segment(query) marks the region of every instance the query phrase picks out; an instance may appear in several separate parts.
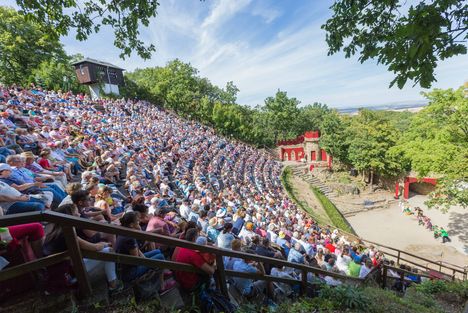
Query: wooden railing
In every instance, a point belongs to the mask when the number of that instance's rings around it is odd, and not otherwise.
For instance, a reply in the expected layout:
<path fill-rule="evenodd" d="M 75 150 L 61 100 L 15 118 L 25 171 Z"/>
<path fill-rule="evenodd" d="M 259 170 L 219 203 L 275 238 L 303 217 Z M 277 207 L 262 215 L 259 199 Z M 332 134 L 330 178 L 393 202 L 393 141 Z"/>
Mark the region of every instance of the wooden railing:
<path fill-rule="evenodd" d="M 203 246 L 190 242 L 170 237 L 98 222 L 53 212 L 31 212 L 0 217 L 0 227 L 36 222 L 47 222 L 61 225 L 65 238 L 67 247 L 66 251 L 2 270 L 0 274 L 0 281 L 2 281 L 67 260 L 71 260 L 78 283 L 80 294 L 84 297 L 91 295 L 92 291 L 89 278 L 83 263 L 83 257 L 105 261 L 135 265 L 142 265 L 147 267 L 192 272 L 201 272 L 200 270 L 188 264 L 164 260 L 156 260 L 114 253 L 105 253 L 80 249 L 75 229 L 87 229 L 112 234 L 132 237 L 139 240 L 154 242 L 173 247 L 182 247 L 209 253 L 216 254 L 216 270 L 214 275 L 218 288 L 226 295 L 228 294 L 226 281 L 226 277 L 239 277 L 265 281 L 300 285 L 301 294 L 304 293 L 309 284 L 307 280 L 308 274 L 329 276 L 347 283 L 362 284 L 366 279 L 352 277 L 331 272 L 302 264 L 292 263 L 283 260 L 208 246 Z M 301 280 L 291 279 L 259 274 L 245 273 L 225 270 L 223 258 L 225 256 L 247 259 L 273 265 L 293 268 L 301 272 Z M 421 276 L 425 274 L 415 274 Z M 413 275 L 416 273 L 409 272 Z"/>
<path fill-rule="evenodd" d="M 414 272 L 399 268 L 386 265 L 382 265 L 382 287 L 383 289 L 387 288 L 387 282 L 389 278 L 392 279 L 397 279 L 401 281 L 401 282 L 414 283 L 414 281 L 404 276 L 416 276 L 420 278 L 425 278 L 432 279 L 433 277 L 427 274 L 421 273 L 414 273 Z M 389 270 L 391 270 L 397 274 L 398 274 L 398 277 L 393 276 L 389 276 Z"/>
<path fill-rule="evenodd" d="M 61 225 L 66 241 L 67 251 L 42 258 L 0 271 L 0 281 L 2 281 L 67 260 L 71 260 L 78 283 L 80 293 L 84 298 L 92 294 L 91 284 L 83 263 L 83 257 L 105 261 L 135 265 L 141 265 L 149 267 L 191 272 L 201 272 L 191 265 L 165 260 L 156 260 L 115 253 L 107 253 L 83 250 L 78 245 L 76 229 L 87 229 L 105 233 L 132 237 L 139 240 L 154 242 L 173 247 L 182 247 L 209 253 L 216 254 L 216 270 L 214 275 L 218 288 L 226 295 L 228 294 L 226 281 L 226 277 L 239 277 L 274 282 L 300 285 L 301 294 L 305 293 L 308 284 L 307 279 L 308 273 L 332 277 L 347 282 L 352 282 L 360 285 L 364 279 L 334 273 L 302 264 L 292 263 L 283 260 L 208 246 L 203 246 L 190 242 L 170 237 L 98 222 L 53 212 L 30 212 L 32 213 L 17 214 L 0 217 L 0 227 L 4 227 L 35 222 L 47 222 Z M 290 279 L 267 275 L 247 273 L 225 270 L 223 258 L 225 256 L 247 259 L 272 265 L 283 266 L 296 269 L 302 273 L 302 280 Z"/>

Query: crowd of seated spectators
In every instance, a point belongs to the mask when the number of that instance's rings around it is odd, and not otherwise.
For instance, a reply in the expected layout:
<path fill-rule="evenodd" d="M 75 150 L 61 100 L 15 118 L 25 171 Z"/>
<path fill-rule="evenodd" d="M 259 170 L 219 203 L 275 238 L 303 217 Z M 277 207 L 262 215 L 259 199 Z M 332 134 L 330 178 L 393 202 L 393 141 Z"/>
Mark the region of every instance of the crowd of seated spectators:
<path fill-rule="evenodd" d="M 194 121 L 185 120 L 172 113 L 143 101 L 109 100 L 92 101 L 86 96 L 31 88 L 0 87 L 0 215 L 49 210 L 82 218 L 177 238 L 200 244 L 246 252 L 312 266 L 331 272 L 356 277 L 364 277 L 382 261 L 383 255 L 373 247 L 365 247 L 348 239 L 330 226 L 320 226 L 285 195 L 279 177 L 283 166 L 266 152 L 219 135 L 211 128 Z M 161 280 L 161 292 L 172 288 L 177 280 L 179 287 L 188 292 L 195 292 L 210 285 L 217 265 L 213 255 L 185 248 L 176 248 L 153 242 L 142 242 L 130 237 L 111 235 L 78 228 L 79 246 L 86 250 L 120 253 L 143 258 L 162 260 L 168 259 L 194 265 L 206 274 L 163 271 L 156 278 Z M 32 224 L 8 227 L 14 240 L 29 239 L 37 258 L 67 250 L 61 225 Z M 123 284 L 145 276 L 150 268 L 83 259 L 88 273 L 97 268 L 104 268 L 110 291 L 120 290 Z M 279 296 L 293 297 L 297 290 L 286 284 L 274 284 L 242 278 L 230 278 L 229 282 L 243 297 L 254 298 L 261 294 L 273 298 Z M 300 279 L 302 274 L 292 268 L 277 267 L 248 260 L 226 257 L 223 262 L 226 269 Z M 310 274 L 308 281 L 319 280 L 330 285 L 340 285 L 342 281 L 326 275 L 317 276 Z M 66 272 L 68 284 L 77 282 L 72 274 Z"/>

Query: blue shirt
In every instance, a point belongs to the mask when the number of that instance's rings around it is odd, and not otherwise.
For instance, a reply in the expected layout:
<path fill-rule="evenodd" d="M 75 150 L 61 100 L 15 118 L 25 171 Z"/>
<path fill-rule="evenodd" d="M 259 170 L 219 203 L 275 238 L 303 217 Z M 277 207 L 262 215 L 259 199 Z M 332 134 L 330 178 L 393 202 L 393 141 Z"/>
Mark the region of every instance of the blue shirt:
<path fill-rule="evenodd" d="M 300 252 L 295 249 L 290 249 L 288 256 L 288 257 L 287 261 L 290 262 L 303 264 L 304 262 L 304 257 Z"/>
<path fill-rule="evenodd" d="M 230 249 L 231 249 L 231 242 L 235 239 L 233 235 L 230 233 L 220 233 L 217 238 L 217 245 L 219 248 Z"/>
<path fill-rule="evenodd" d="M 220 232 L 216 228 L 209 226 L 207 229 L 207 237 L 214 243 L 218 242 L 217 241 L 217 238 Z"/>
<path fill-rule="evenodd" d="M 235 277 L 232 279 L 239 290 L 243 295 L 247 295 L 251 293 L 252 288 L 253 284 L 253 280 L 251 279 Z M 256 273 L 259 271 L 255 267 L 251 265 L 246 263 L 242 258 L 241 260 L 237 261 L 234 262 L 233 269 L 234 271 L 248 273 Z"/>
<path fill-rule="evenodd" d="M 23 182 L 20 184 L 29 183 L 33 183 L 35 182 L 33 173 L 27 169 L 25 168 L 12 168 L 12 173 L 11 171 L 10 179 L 20 182 Z"/>

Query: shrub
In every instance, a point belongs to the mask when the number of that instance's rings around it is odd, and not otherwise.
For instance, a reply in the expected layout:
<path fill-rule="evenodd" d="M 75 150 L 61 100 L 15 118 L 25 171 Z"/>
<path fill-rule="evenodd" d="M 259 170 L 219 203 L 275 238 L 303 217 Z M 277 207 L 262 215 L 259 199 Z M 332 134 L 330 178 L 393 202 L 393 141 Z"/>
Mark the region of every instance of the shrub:
<path fill-rule="evenodd" d="M 326 286 L 320 291 L 320 297 L 336 302 L 340 308 L 345 309 L 355 309 L 363 311 L 366 311 L 369 306 L 369 297 L 364 294 L 363 289 L 349 286 L 342 285 L 337 287 L 333 288 Z"/>
<path fill-rule="evenodd" d="M 355 234 L 354 230 L 349 225 L 341 214 L 333 203 L 320 191 L 316 187 L 311 187 L 315 195 L 319 201 L 332 222 L 336 227 L 341 229 L 349 233 Z"/>

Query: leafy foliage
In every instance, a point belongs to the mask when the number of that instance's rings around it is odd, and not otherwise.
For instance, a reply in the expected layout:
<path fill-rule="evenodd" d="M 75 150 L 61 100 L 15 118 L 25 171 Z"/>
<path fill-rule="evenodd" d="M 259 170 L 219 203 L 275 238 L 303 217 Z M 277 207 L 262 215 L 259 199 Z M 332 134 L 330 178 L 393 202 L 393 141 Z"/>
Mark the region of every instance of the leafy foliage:
<path fill-rule="evenodd" d="M 316 104 L 298 108 L 300 102 L 294 98 L 289 98 L 286 92 L 278 91 L 274 97 L 268 97 L 265 101 L 265 105 L 254 108 L 237 104 L 237 94 L 239 90 L 232 82 L 228 82 L 224 88 L 213 85 L 207 78 L 200 77 L 197 69 L 177 59 L 169 62 L 166 66 L 140 69 L 125 75 L 126 84 L 122 94 L 148 100 L 172 110 L 185 117 L 195 119 L 212 126 L 223 135 L 233 137 L 260 146 L 273 146 L 277 139 L 285 139 L 297 137 L 298 131 L 309 130 L 312 124 L 316 128 L 320 127 L 319 123 L 330 110 L 324 105 Z"/>
<path fill-rule="evenodd" d="M 315 187 L 311 187 L 315 195 L 319 201 L 332 222 L 336 227 L 341 229 L 349 233 L 354 234 L 354 230 L 351 227 L 346 221 L 334 204 L 322 193 Z"/>
<path fill-rule="evenodd" d="M 425 88 L 429 88 L 436 79 L 433 72 L 439 61 L 458 55 L 467 54 L 467 48 L 464 43 L 468 37 L 467 31 L 468 11 L 467 5 L 465 1 L 442 0 L 425 1 L 421 0 L 414 5 L 406 6 L 406 1 L 369 1 L 337 0 L 331 7 L 334 15 L 321 27 L 327 31 L 326 38 L 329 49 L 329 55 L 343 50 L 347 59 L 358 52 L 361 64 L 370 59 L 377 59 L 378 63 L 385 64 L 396 76 L 389 86 L 396 84 L 399 88 L 403 88 L 408 79 Z"/>
<path fill-rule="evenodd" d="M 290 127 L 291 122 L 296 120 L 299 112 L 298 107 L 300 103 L 296 98 L 289 98 L 286 92 L 278 90 L 274 97 L 269 97 L 265 99 L 265 105 L 263 109 L 267 116 L 269 124 L 272 126 L 274 134 L 275 142 L 279 134 L 283 134 L 281 138 L 286 138 L 286 135 Z"/>
<path fill-rule="evenodd" d="M 348 136 L 349 119 L 346 119 L 339 115 L 337 111 L 333 111 L 329 114 L 325 115 L 322 122 L 320 144 L 328 153 L 332 155 L 334 159 L 349 164 L 348 151 L 349 147 Z"/>
<path fill-rule="evenodd" d="M 48 34 L 53 39 L 58 40 L 60 36 L 68 35 L 72 31 L 76 32 L 76 40 L 83 41 L 88 39 L 91 34 L 99 32 L 102 27 L 109 27 L 115 32 L 114 45 L 121 50 L 120 56 L 123 58 L 131 55 L 132 51 L 136 51 L 138 55 L 144 59 L 150 58 L 151 54 L 155 49 L 154 44 L 147 45 L 139 38 L 141 26 L 148 27 L 151 17 L 155 17 L 157 8 L 159 4 L 157 0 L 142 1 L 136 0 L 107 1 L 101 0 L 79 1 L 54 1 L 26 0 L 15 0 L 20 9 L 20 13 L 24 15 L 27 19 L 41 26 Z"/>
<path fill-rule="evenodd" d="M 428 203 L 431 206 L 438 206 L 447 207 L 452 204 L 460 204 L 468 207 L 468 191 L 465 185 L 468 179 L 468 167 L 466 166 L 468 157 L 468 100 L 464 95 L 462 87 L 457 90 L 435 90 L 424 95 L 430 100 L 429 105 L 412 118 L 410 126 L 403 136 L 401 142 L 392 150 L 402 153 L 409 163 L 411 168 L 421 177 L 435 174 L 444 175 Z M 441 198 L 437 195 L 446 195 Z"/>
<path fill-rule="evenodd" d="M 369 299 L 361 289 L 349 286 L 341 285 L 333 288 L 326 286 L 322 287 L 320 294 L 321 297 L 335 301 L 341 308 L 354 309 L 364 311 L 369 307 Z"/>
<path fill-rule="evenodd" d="M 6 84 L 17 84 L 26 85 L 34 70 L 40 66 L 42 62 L 49 62 L 52 60 L 62 61 L 66 58 L 65 53 L 58 39 L 50 35 L 47 31 L 42 29 L 36 22 L 27 20 L 13 9 L 0 6 L 0 81 Z"/>
<path fill-rule="evenodd" d="M 87 88 L 79 83 L 74 68 L 70 62 L 73 57 L 71 58 L 66 57 L 65 60 L 49 59 L 51 60 L 43 61 L 35 70 L 33 68 L 29 81 L 40 87 L 51 90 L 59 90 L 66 91 L 70 90 L 75 93 L 87 93 Z"/>
<path fill-rule="evenodd" d="M 394 177 L 399 175 L 402 170 L 402 166 L 397 154 L 393 154 L 389 153 L 391 147 L 396 144 L 396 136 L 397 131 L 388 121 L 372 111 L 366 110 L 360 110 L 358 115 L 351 120 L 349 131 L 348 144 L 349 142 L 348 156 L 349 160 L 357 170 L 369 173 L 370 182 L 372 185 L 374 173 L 377 173 L 386 176 Z"/>

